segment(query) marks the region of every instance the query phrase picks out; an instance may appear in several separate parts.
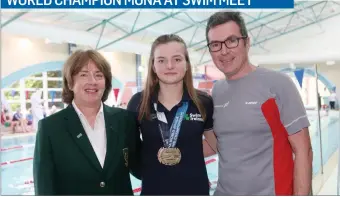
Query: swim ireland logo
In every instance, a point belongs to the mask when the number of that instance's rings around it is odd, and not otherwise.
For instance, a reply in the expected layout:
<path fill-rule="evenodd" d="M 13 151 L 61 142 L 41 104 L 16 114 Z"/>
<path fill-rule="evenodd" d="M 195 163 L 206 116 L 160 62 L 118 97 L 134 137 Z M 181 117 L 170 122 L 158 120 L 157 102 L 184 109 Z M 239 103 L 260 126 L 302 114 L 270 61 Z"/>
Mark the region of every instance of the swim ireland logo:
<path fill-rule="evenodd" d="M 203 122 L 203 120 L 201 114 L 197 114 L 197 113 L 195 114 L 191 113 L 189 114 L 185 114 L 184 119 L 188 121 L 199 121 Z"/>

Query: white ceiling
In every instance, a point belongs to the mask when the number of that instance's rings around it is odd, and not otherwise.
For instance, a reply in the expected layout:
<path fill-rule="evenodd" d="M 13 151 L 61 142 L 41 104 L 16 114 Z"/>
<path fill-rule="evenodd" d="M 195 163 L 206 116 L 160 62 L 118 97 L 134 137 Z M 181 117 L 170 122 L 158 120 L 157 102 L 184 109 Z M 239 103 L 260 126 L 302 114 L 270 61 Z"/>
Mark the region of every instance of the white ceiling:
<path fill-rule="evenodd" d="M 106 51 L 119 51 L 146 54 L 150 51 L 150 45 L 155 38 L 162 34 L 175 33 L 181 36 L 186 42 L 190 49 L 191 58 L 194 65 L 201 65 L 210 61 L 210 56 L 206 49 L 205 32 L 206 21 L 213 11 L 199 11 L 177 10 L 161 12 L 157 11 L 150 12 L 138 10 L 121 10 L 121 12 L 95 11 L 91 12 L 85 11 L 59 12 L 10 12 L 2 11 L 2 31 L 6 31 L 12 33 L 30 37 L 32 36 L 51 40 L 57 42 L 66 42 L 89 46 Z M 274 51 L 280 51 L 280 46 L 273 44 L 277 40 L 297 34 L 296 31 L 300 29 L 304 29 L 314 25 L 316 30 L 309 30 L 297 36 L 293 39 L 285 40 L 285 43 L 295 43 L 304 37 L 312 37 L 319 32 L 324 21 L 336 16 L 340 14 L 339 2 L 333 1 L 297 1 L 294 10 L 282 12 L 267 12 L 263 11 L 251 12 L 243 12 L 252 43 L 251 56 L 271 54 Z"/>

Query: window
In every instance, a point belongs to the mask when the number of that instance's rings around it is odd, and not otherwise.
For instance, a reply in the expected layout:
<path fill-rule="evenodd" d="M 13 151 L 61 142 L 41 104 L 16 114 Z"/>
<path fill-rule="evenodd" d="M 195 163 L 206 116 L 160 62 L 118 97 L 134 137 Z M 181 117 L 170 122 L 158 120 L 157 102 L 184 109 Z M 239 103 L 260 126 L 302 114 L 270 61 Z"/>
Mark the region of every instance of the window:
<path fill-rule="evenodd" d="M 20 99 L 20 94 L 19 89 L 15 89 L 17 90 L 8 90 L 4 92 L 5 98 L 8 100 L 15 100 L 19 101 Z"/>
<path fill-rule="evenodd" d="M 62 72 L 60 71 L 48 71 L 47 73 L 47 77 L 54 77 L 61 78 L 62 76 Z"/>
<path fill-rule="evenodd" d="M 64 104 L 62 103 L 61 96 L 62 84 L 61 71 L 51 71 L 47 72 L 37 73 L 28 77 L 19 80 L 15 82 L 8 87 L 1 90 L 3 93 L 10 109 L 14 111 L 19 108 L 21 108 L 23 113 L 27 113 L 27 110 L 31 108 L 31 104 L 30 99 L 37 88 L 41 89 L 43 91 L 42 96 L 42 100 L 46 100 L 50 99 L 48 103 L 44 103 L 50 107 L 54 105 L 59 108 L 64 108 Z M 52 96 L 51 92 L 54 92 L 54 102 L 51 102 Z"/>
<path fill-rule="evenodd" d="M 20 84 L 18 80 L 17 82 L 15 82 L 12 84 L 11 84 L 9 88 L 19 88 L 20 86 Z"/>
<path fill-rule="evenodd" d="M 62 92 L 60 91 L 56 91 L 52 90 L 54 91 L 48 91 L 48 99 L 52 99 L 52 95 L 54 94 L 54 99 L 60 99 L 62 94 Z"/>
<path fill-rule="evenodd" d="M 35 88 L 33 89 L 38 88 L 43 88 L 43 80 L 29 79 L 25 79 L 25 88 Z"/>
<path fill-rule="evenodd" d="M 62 102 L 50 102 L 49 101 L 48 106 L 50 109 L 53 105 L 56 106 L 57 109 L 63 109 L 64 107 L 64 103 Z"/>
<path fill-rule="evenodd" d="M 26 100 L 29 100 L 34 92 L 35 91 L 27 90 L 25 91 L 25 98 Z M 29 94 L 27 95 L 27 94 Z M 27 97 L 28 96 L 28 97 Z"/>
<path fill-rule="evenodd" d="M 42 77 L 42 73 L 38 73 L 36 74 L 29 76 L 31 77 Z"/>
<path fill-rule="evenodd" d="M 11 110 L 14 112 L 18 109 L 19 109 L 21 105 L 19 104 L 21 103 L 11 103 L 10 106 Z M 12 120 L 12 117 L 11 118 Z"/>
<path fill-rule="evenodd" d="M 31 107 L 31 104 L 32 103 L 28 102 L 26 104 L 26 108 L 28 111 Z"/>
<path fill-rule="evenodd" d="M 48 85 L 47 84 L 48 88 L 62 88 L 62 81 L 52 80 L 54 81 L 50 80 L 52 81 L 47 81 Z"/>

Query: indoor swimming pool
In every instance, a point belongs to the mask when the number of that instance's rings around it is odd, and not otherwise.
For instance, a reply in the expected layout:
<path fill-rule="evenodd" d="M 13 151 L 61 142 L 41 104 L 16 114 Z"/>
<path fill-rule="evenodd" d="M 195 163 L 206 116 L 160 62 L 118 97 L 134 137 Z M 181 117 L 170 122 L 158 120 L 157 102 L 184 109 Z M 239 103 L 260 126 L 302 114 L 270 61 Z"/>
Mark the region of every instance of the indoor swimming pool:
<path fill-rule="evenodd" d="M 34 195 L 32 172 L 32 162 L 34 149 L 35 135 L 26 135 L 28 136 L 14 137 L 6 137 L 1 140 L 1 177 L 2 191 L 1 195 Z M 339 112 L 328 113 L 328 117 L 322 114 L 321 120 L 323 155 L 323 163 L 327 162 L 331 155 L 335 152 L 338 147 L 339 138 Z M 315 111 L 309 111 L 308 115 L 311 122 L 310 132 L 311 136 L 314 155 L 313 168 L 313 173 L 317 174 L 321 167 L 319 134 L 317 131 L 317 117 Z M 213 193 L 217 183 L 218 171 L 218 166 L 217 157 L 206 158 L 208 174 L 211 184 L 211 194 Z M 133 188 L 135 189 L 135 194 L 138 195 L 140 191 L 140 181 L 131 176 Z"/>
<path fill-rule="evenodd" d="M 1 151 L 1 173 L 2 195 L 34 195 L 33 181 L 32 172 L 33 166 L 32 162 L 34 150 L 35 135 L 29 135 L 31 136 L 14 137 L 2 139 L 1 142 L 2 146 Z M 215 157 L 206 158 L 207 168 L 209 175 L 209 179 L 211 183 L 211 192 L 212 194 L 217 183 L 217 163 Z M 131 177 L 135 195 L 138 195 L 140 192 L 140 181 L 132 176 Z"/>

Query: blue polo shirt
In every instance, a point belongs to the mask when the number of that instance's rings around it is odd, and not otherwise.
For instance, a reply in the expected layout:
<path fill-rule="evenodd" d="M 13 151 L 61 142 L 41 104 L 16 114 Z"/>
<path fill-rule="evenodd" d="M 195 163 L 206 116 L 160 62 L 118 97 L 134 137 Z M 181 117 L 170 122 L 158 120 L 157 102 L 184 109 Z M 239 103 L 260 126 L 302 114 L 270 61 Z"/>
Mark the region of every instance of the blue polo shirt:
<path fill-rule="evenodd" d="M 211 96 L 203 92 L 197 90 L 198 96 L 206 111 L 206 121 L 202 119 L 198 109 L 185 90 L 181 102 L 169 111 L 161 103 L 157 101 L 157 93 L 153 96 L 150 102 L 151 117 L 150 120 L 145 119 L 140 122 L 139 126 L 142 136 L 143 141 L 142 146 L 142 165 L 141 176 L 142 186 L 141 195 L 209 195 L 209 182 L 203 152 L 202 135 L 204 131 L 212 130 L 213 126 L 213 104 Z M 180 149 L 182 157 L 180 163 L 174 166 L 167 166 L 162 164 L 158 161 L 157 154 L 160 148 L 163 147 L 163 142 L 158 125 L 156 113 L 153 107 L 153 103 L 157 102 L 159 112 L 164 112 L 170 126 L 171 125 L 178 109 L 183 101 L 189 101 L 189 106 L 183 121 L 179 134 L 176 147 Z M 127 109 L 135 113 L 136 119 L 138 116 L 139 106 L 141 101 L 143 92 L 139 92 L 132 97 L 128 105 Z"/>

